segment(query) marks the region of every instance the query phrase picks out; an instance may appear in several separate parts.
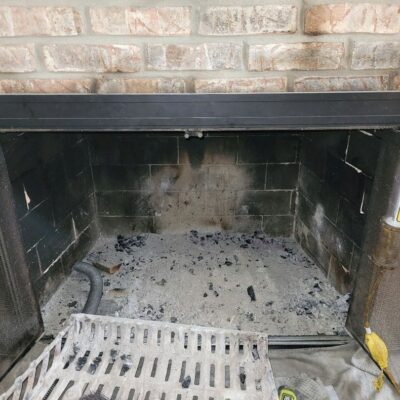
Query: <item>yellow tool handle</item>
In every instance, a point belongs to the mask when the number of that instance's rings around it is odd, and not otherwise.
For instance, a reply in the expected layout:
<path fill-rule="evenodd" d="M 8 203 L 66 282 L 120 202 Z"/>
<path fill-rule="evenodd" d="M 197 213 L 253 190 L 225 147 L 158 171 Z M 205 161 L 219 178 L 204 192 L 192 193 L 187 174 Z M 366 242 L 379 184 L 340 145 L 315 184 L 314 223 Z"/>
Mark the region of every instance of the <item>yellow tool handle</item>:
<path fill-rule="evenodd" d="M 280 389 L 279 387 L 279 400 L 297 400 L 297 397 L 294 391 L 290 389 L 285 387 L 281 387 Z"/>

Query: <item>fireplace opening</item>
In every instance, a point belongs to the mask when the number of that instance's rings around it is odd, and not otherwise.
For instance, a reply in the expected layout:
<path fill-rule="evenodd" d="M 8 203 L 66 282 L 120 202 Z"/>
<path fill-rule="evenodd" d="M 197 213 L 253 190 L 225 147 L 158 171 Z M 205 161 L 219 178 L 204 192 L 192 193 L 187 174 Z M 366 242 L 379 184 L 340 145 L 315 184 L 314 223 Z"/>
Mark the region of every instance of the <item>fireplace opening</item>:
<path fill-rule="evenodd" d="M 71 269 L 74 263 L 83 259 L 117 269 L 113 274 L 104 273 L 104 293 L 99 312 L 105 314 L 259 331 L 274 335 L 346 335 L 345 322 L 356 278 L 370 196 L 381 139 L 371 131 L 343 130 L 319 132 L 203 132 L 113 133 L 33 133 L 5 134 L 2 140 L 33 285 L 40 300 L 46 333 L 56 334 L 70 314 L 82 308 L 87 291 L 85 279 Z"/>
<path fill-rule="evenodd" d="M 389 242 L 394 240 L 390 226 L 396 226 L 398 207 L 396 192 L 396 146 L 385 146 L 384 130 L 339 129 L 314 131 L 224 131 L 108 132 L 18 132 L 1 134 L 1 142 L 30 280 L 40 305 L 45 338 L 54 338 L 73 314 L 82 311 L 89 289 L 87 279 L 72 269 L 77 262 L 85 261 L 97 266 L 103 277 L 104 287 L 98 313 L 104 315 L 259 332 L 269 335 L 278 346 L 293 346 L 293 337 L 314 342 L 318 336 L 323 340 L 336 338 L 342 344 L 360 335 L 365 319 L 367 274 L 375 276 L 371 265 L 389 265 L 390 254 L 373 249 L 390 249 Z M 372 326 L 381 326 L 380 333 L 391 351 L 391 369 L 397 374 L 398 343 L 396 321 L 387 322 L 396 306 L 393 302 L 393 289 L 398 281 L 396 269 L 386 267 L 368 317 Z M 389 228 L 379 223 L 371 224 L 371 218 L 385 214 L 390 208 Z M 281 352 L 271 365 L 279 371 Z M 378 240 L 389 241 L 375 247 Z"/>

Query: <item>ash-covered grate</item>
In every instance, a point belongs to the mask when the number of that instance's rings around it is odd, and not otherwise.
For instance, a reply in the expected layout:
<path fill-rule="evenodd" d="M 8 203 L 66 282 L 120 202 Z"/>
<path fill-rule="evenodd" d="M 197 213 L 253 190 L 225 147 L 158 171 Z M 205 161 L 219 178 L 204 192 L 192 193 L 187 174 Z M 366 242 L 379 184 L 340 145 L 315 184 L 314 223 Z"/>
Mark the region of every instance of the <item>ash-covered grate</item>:
<path fill-rule="evenodd" d="M 112 400 L 241 400 L 277 400 L 277 394 L 268 357 L 268 336 L 263 334 L 149 321 L 75 314 L 66 330 L 60 333 L 57 337 L 31 365 L 8 392 L 0 396 L 0 400 L 77 400 L 87 395 L 96 393 Z"/>

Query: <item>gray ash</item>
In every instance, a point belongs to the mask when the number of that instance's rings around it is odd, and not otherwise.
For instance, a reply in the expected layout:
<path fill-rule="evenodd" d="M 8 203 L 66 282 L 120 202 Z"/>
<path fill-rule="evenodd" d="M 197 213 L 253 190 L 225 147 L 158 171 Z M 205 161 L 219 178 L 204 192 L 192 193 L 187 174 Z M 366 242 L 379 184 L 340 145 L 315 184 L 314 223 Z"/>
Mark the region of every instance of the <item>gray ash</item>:
<path fill-rule="evenodd" d="M 299 316 L 304 315 L 310 318 L 314 318 L 318 317 L 319 308 L 319 304 L 321 304 L 316 300 L 300 299 L 295 303 L 290 304 L 288 309 L 290 312 L 294 312 Z"/>

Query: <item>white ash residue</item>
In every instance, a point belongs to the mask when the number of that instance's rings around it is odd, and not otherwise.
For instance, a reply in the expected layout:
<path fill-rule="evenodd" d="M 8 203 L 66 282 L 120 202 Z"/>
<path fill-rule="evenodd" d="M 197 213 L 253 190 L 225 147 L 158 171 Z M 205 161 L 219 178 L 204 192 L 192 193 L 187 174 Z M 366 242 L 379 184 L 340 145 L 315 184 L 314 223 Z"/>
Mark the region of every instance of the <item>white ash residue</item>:
<path fill-rule="evenodd" d="M 329 283 L 320 269 L 311 261 L 294 240 L 269 237 L 260 232 L 245 234 L 221 232 L 207 233 L 192 231 L 186 234 L 148 234 L 103 238 L 94 246 L 105 252 L 114 252 L 113 257 L 119 258 L 123 266 L 114 274 L 103 273 L 104 283 L 104 293 L 99 310 L 100 314 L 228 328 L 266 332 L 273 335 L 296 335 L 339 334 L 343 333 L 348 306 L 349 296 L 340 296 Z M 70 314 L 81 310 L 88 291 L 88 283 L 84 277 L 74 272 L 43 309 L 46 333 L 56 334 Z"/>

